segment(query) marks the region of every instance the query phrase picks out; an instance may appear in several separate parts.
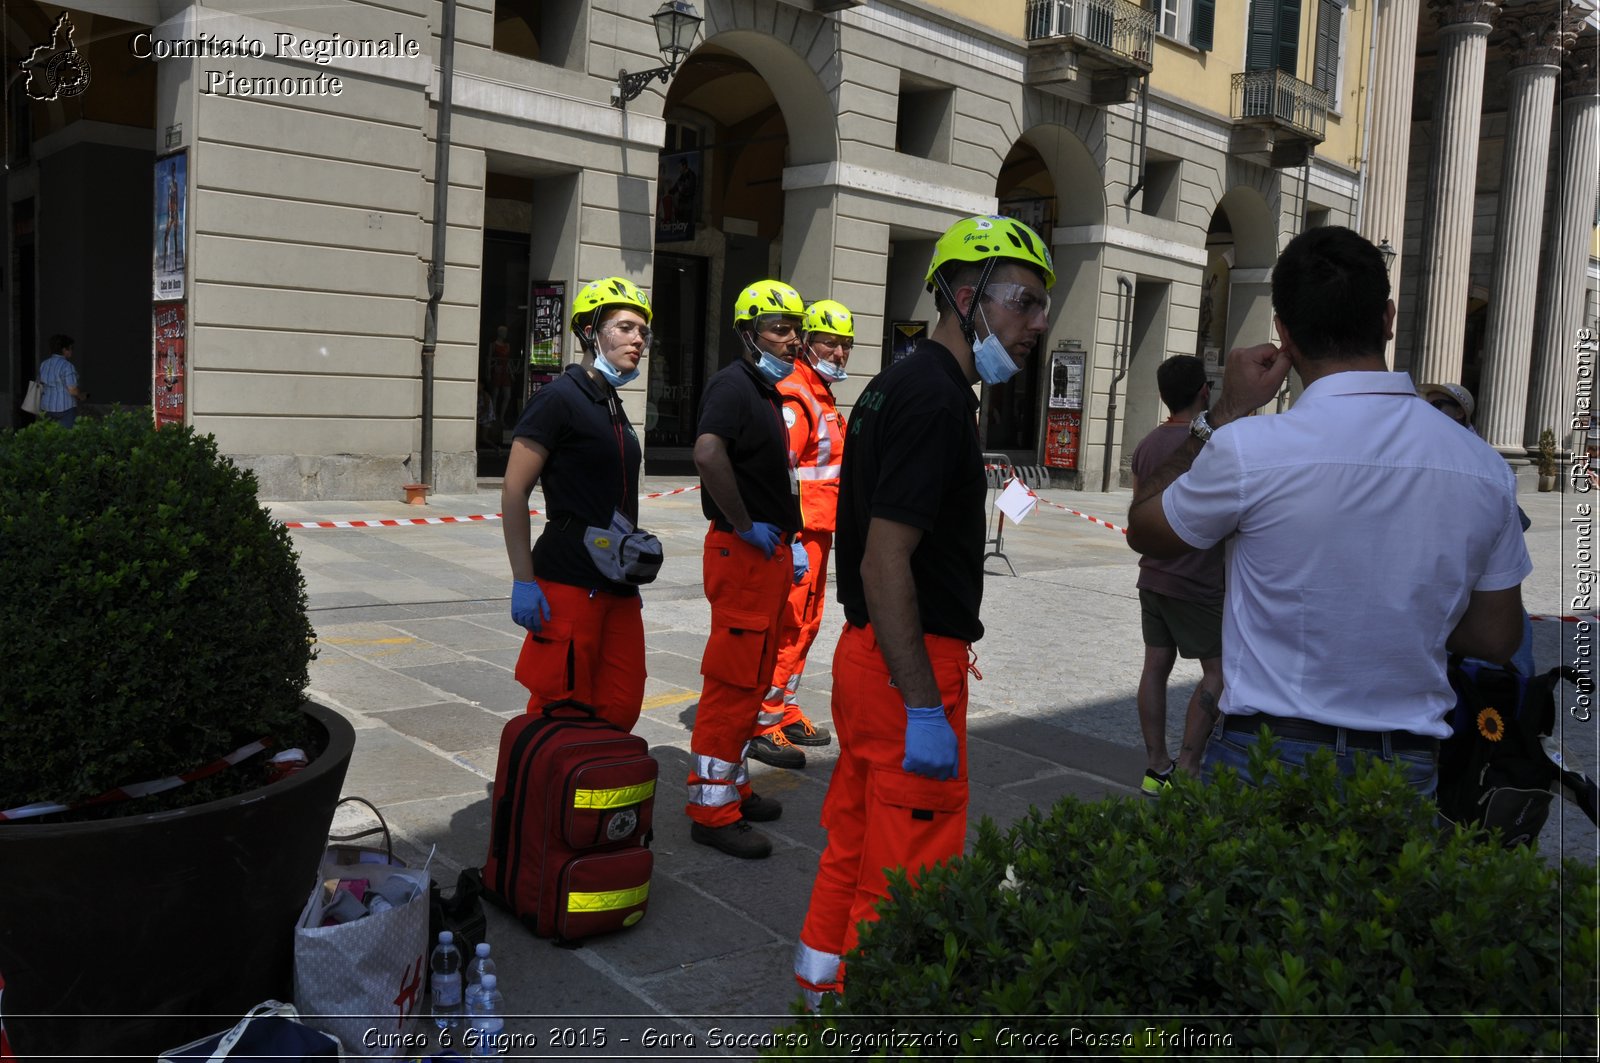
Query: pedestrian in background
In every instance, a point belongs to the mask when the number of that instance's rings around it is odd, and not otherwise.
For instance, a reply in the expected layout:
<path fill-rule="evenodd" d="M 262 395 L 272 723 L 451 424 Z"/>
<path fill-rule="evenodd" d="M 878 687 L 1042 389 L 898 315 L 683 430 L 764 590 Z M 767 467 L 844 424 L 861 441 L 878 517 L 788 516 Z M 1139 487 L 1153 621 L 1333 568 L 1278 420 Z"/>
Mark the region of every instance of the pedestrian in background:
<path fill-rule="evenodd" d="M 40 385 L 40 414 L 66 427 L 75 426 L 79 403 L 86 398 L 86 393 L 78 387 L 79 379 L 74 363 L 74 339 L 65 333 L 50 336 L 48 347 L 51 355 L 41 363 L 38 373 Z"/>
<path fill-rule="evenodd" d="M 819 631 L 826 596 L 828 563 L 832 545 L 846 422 L 836 405 L 831 386 L 847 378 L 846 367 L 855 340 L 851 311 L 835 300 L 819 300 L 808 306 L 804 319 L 804 338 L 794 371 L 777 385 L 783 401 L 782 411 L 799 487 L 803 527 L 791 549 L 806 558 L 807 574 L 791 588 L 784 612 L 771 688 L 758 716 L 748 756 L 777 767 L 803 768 L 807 760 L 799 746 L 824 747 L 831 743 L 831 731 L 815 725 L 798 704 L 798 691 L 809 651 Z"/>
<path fill-rule="evenodd" d="M 781 617 L 790 587 L 804 579 L 803 554 L 790 550 L 801 523 L 798 489 L 776 385 L 790 374 L 800 346 L 804 303 L 793 287 L 775 279 L 752 283 L 737 296 L 733 325 L 741 347 L 738 358 L 707 381 L 693 452 L 701 480 L 703 513 L 710 522 L 703 549 L 703 581 L 711 609 L 711 626 L 702 660 L 703 683 L 692 734 L 688 811 L 692 840 L 742 859 L 761 859 L 771 854 L 771 840 L 749 824 L 775 820 L 783 813 L 781 803 L 752 792 L 746 759 L 755 724 L 773 675 Z"/>
<path fill-rule="evenodd" d="M 575 296 L 571 327 L 584 352 L 581 364 L 573 364 L 533 396 L 516 425 L 502 490 L 503 532 L 513 577 L 511 615 L 527 632 L 514 675 L 531 692 L 527 711 L 538 712 L 548 703 L 570 697 L 594 706 L 603 718 L 629 732 L 640 714 L 646 676 L 642 604 L 638 587 L 623 571 L 603 572 L 590 546 L 590 529 L 611 529 L 619 515 L 631 526 L 638 518 L 638 478 L 642 452 L 635 430 L 626 417 L 616 390 L 636 378 L 651 341 L 652 310 L 646 293 L 622 277 L 609 277 L 586 284 Z M 542 479 L 547 521 L 532 550 L 528 500 L 535 482 Z"/>
<path fill-rule="evenodd" d="M 1128 544 L 1143 555 L 1165 558 L 1212 546 L 1230 536 L 1223 641 L 1224 719 L 1203 754 L 1206 775 L 1226 765 L 1249 777 L 1248 755 L 1264 726 L 1274 737 L 1276 758 L 1297 765 L 1320 749 L 1332 750 L 1342 771 L 1350 772 L 1361 750 L 1394 762 L 1421 793 L 1432 794 L 1437 786 L 1438 741 L 1451 733 L 1445 718 L 1457 699 L 1446 678 L 1447 651 L 1504 663 L 1516 649 L 1522 630 L 1520 583 L 1532 569 L 1517 517 L 1514 477 L 1497 452 L 1417 400 L 1408 374 L 1388 371 L 1383 352 L 1396 314 L 1384 260 L 1372 243 L 1345 227 L 1318 227 L 1295 236 L 1281 255 L 1270 278 L 1280 347 L 1269 343 L 1229 352 L 1220 403 L 1191 422 L 1191 439 L 1141 485 L 1129 513 Z M 1278 393 L 1292 366 L 1306 388 L 1289 412 L 1273 416 L 1246 416 Z"/>
<path fill-rule="evenodd" d="M 1027 226 L 1006 217 L 974 217 L 957 222 L 938 240 L 925 280 L 933 293 L 939 320 L 915 354 L 892 363 L 870 383 L 853 409 L 841 476 L 836 535 L 838 596 L 847 620 L 834 656 L 832 710 L 841 750 L 821 813 L 827 837 L 795 956 L 794 971 L 809 1006 L 816 1009 L 825 993 L 843 991 L 842 956 L 856 944 L 858 923 L 875 918 L 875 905 L 886 895 L 886 870 L 901 867 L 911 876 L 963 852 L 967 820 L 966 718 L 969 674 L 976 675 L 971 645 L 980 639 L 987 484 L 977 429 L 975 383 L 1004 384 L 1048 327 L 1053 269 L 1047 247 Z"/>
<path fill-rule="evenodd" d="M 1155 797 L 1169 785 L 1173 768 L 1198 775 L 1208 729 L 1214 721 L 1223 684 L 1221 652 L 1224 581 L 1224 548 L 1220 543 L 1207 550 L 1190 552 L 1172 559 L 1140 557 L 1137 583 L 1145 657 L 1137 695 L 1137 710 L 1148 761 L 1140 792 Z M 1188 439 L 1191 421 L 1209 407 L 1211 389 L 1201 359 L 1181 354 L 1159 364 L 1156 374 L 1159 395 L 1171 414 L 1136 446 L 1131 461 L 1134 493 Z M 1168 681 L 1178 656 L 1199 661 L 1203 675 L 1188 701 L 1180 755 L 1175 761 L 1169 756 L 1166 730 Z"/>

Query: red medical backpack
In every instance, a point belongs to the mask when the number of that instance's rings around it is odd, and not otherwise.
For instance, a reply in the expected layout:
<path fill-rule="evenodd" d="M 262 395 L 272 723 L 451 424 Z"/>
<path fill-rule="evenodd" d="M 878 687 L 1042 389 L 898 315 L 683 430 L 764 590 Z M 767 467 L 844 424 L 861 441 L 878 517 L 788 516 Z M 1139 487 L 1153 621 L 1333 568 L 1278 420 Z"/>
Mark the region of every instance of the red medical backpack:
<path fill-rule="evenodd" d="M 570 941 L 635 925 L 646 911 L 653 862 L 649 842 L 658 765 L 643 738 L 619 730 L 581 702 L 566 700 L 547 705 L 541 713 L 517 716 L 503 728 L 492 798 L 490 847 L 483 873 L 486 892 L 540 936 Z"/>

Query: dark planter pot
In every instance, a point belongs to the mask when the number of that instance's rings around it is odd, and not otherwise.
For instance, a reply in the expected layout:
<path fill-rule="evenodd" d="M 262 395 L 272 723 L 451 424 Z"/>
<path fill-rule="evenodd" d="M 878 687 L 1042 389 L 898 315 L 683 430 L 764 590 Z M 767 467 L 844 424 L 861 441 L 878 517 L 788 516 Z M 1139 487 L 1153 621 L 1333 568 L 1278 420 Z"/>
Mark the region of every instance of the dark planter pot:
<path fill-rule="evenodd" d="M 0 824 L 0 972 L 7 982 L 2 999 L 5 1028 L 19 1059 L 115 1054 L 146 1058 L 229 1026 L 258 1002 L 292 999 L 293 925 L 310 894 L 354 745 L 354 728 L 334 711 L 308 702 L 304 709 L 328 731 L 326 747 L 307 768 L 278 782 L 232 797 L 173 811 L 81 824 Z"/>

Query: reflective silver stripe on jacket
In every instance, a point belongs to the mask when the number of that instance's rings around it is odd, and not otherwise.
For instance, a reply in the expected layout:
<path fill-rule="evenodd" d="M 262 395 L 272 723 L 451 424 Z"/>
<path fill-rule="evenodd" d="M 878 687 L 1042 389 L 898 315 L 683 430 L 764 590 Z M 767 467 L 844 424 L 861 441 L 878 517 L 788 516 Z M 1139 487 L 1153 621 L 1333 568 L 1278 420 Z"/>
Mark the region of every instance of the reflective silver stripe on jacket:
<path fill-rule="evenodd" d="M 797 943 L 793 964 L 795 977 L 801 986 L 809 1009 L 815 1011 L 820 1009 L 822 998 L 826 993 L 839 992 L 838 976 L 842 956 L 813 949 L 802 941 Z"/>
<path fill-rule="evenodd" d="M 802 466 L 795 470 L 797 478 L 801 480 L 814 481 L 837 480 L 840 475 L 841 465 L 834 464 L 824 466 L 820 465 L 811 467 Z"/>

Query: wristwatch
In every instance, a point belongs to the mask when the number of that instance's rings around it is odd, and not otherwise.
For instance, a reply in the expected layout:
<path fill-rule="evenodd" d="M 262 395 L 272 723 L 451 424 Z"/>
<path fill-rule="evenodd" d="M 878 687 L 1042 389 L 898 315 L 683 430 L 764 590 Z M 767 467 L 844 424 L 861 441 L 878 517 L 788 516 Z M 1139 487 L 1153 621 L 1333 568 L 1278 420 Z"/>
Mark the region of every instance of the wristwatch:
<path fill-rule="evenodd" d="M 1214 430 L 1210 424 L 1207 411 L 1199 414 L 1193 418 L 1190 428 L 1190 434 L 1204 443 L 1212 437 Z"/>

